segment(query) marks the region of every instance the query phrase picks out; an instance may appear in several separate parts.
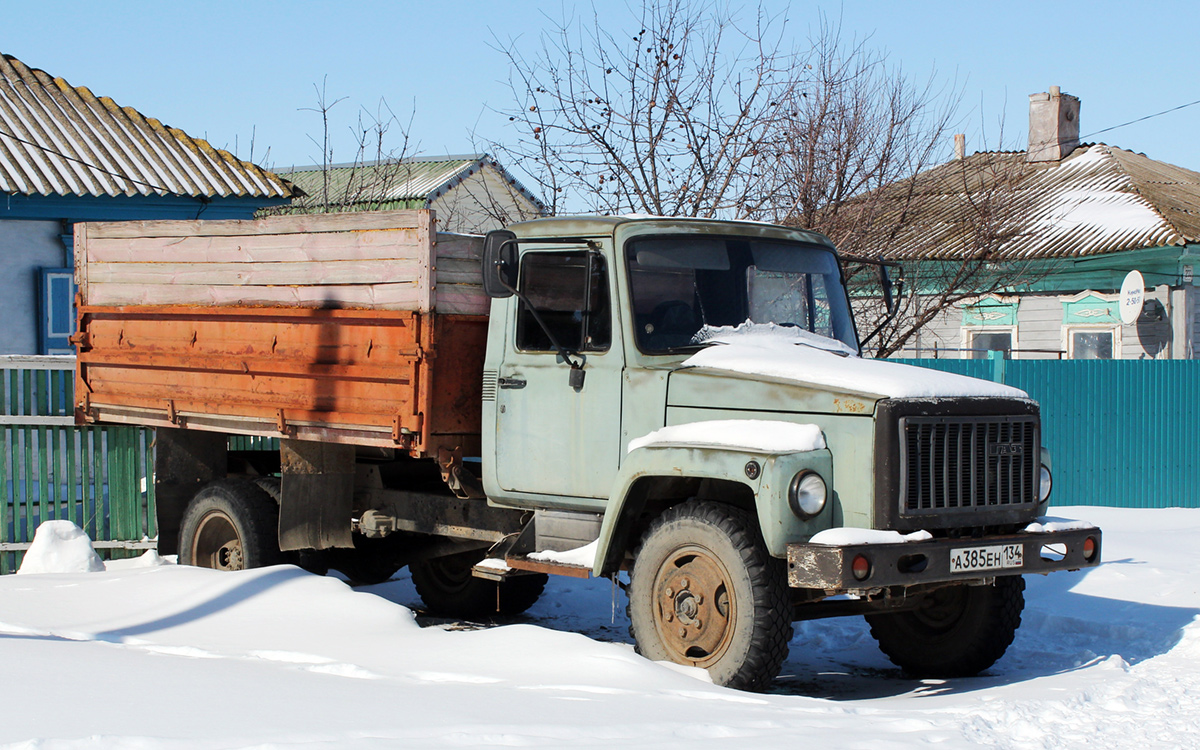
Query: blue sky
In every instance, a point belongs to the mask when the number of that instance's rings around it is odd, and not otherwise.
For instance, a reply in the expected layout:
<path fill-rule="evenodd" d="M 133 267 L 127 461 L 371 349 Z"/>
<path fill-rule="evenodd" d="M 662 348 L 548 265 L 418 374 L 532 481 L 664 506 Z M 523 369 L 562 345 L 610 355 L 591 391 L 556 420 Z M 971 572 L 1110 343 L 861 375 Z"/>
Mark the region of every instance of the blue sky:
<path fill-rule="evenodd" d="M 314 85 L 326 80 L 330 98 L 347 97 L 333 110 L 334 158 L 339 161 L 354 157 L 349 129 L 358 106 L 373 108 L 382 96 L 403 117 L 414 111 L 412 134 L 425 155 L 473 152 L 472 129 L 485 139 L 505 140 L 507 120 L 491 111 L 510 102 L 505 58 L 493 48 L 493 39 L 515 40 L 521 49 L 532 51 L 548 17 L 597 12 L 614 33 L 635 25 L 626 3 L 480 2 L 473 0 L 318 2 L 314 0 L 181 3 L 165 1 L 87 2 L 6 0 L 0 8 L 0 51 L 197 136 L 249 158 L 252 133 L 255 160 L 277 168 L 319 161 L 320 117 L 303 109 L 315 106 Z M 967 2 L 785 2 L 768 0 L 767 12 L 786 18 L 785 36 L 800 45 L 822 12 L 842 19 L 844 32 L 863 36 L 914 75 L 937 74 L 962 85 L 969 152 L 996 144 L 1002 120 L 1006 146 L 1025 148 L 1028 94 L 1056 85 L 1082 99 L 1081 124 L 1085 134 L 1200 99 L 1197 55 L 1185 42 L 1200 25 L 1200 3 L 1168 2 L 1144 3 Z M 1199 105 L 1091 138 L 1200 171 Z"/>

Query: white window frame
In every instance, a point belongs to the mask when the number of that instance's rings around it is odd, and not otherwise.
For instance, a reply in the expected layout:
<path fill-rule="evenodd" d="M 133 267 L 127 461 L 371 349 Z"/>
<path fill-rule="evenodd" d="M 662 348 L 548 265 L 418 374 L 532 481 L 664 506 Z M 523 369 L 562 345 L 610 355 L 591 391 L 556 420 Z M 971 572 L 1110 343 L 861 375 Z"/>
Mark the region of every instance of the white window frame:
<path fill-rule="evenodd" d="M 1074 359 L 1073 332 L 1110 332 L 1113 336 L 1113 360 L 1122 359 L 1121 352 L 1122 347 L 1121 332 L 1121 325 L 1108 324 L 1068 324 L 1063 326 L 1063 334 L 1062 347 L 1066 354 L 1066 359 Z"/>
<path fill-rule="evenodd" d="M 981 333 L 1009 333 L 1011 337 L 1011 347 L 1008 358 L 1016 359 L 1018 354 L 1018 325 L 985 325 L 983 326 L 966 326 L 962 327 L 961 359 L 972 359 L 974 354 L 973 340 L 975 335 Z"/>

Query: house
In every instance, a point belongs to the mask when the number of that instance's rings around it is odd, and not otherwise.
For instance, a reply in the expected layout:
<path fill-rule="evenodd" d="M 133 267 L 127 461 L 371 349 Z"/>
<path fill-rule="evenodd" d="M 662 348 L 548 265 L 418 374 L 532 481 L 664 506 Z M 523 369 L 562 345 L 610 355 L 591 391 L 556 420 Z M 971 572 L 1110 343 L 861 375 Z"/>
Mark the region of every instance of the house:
<path fill-rule="evenodd" d="M 394 209 L 429 208 L 434 210 L 442 232 L 482 233 L 515 221 L 538 217 L 546 213 L 545 205 L 487 153 L 455 156 L 413 157 L 390 160 L 298 167 L 280 170 L 281 176 L 297 185 L 309 196 L 282 210 L 288 212 L 389 210 Z"/>
<path fill-rule="evenodd" d="M 999 241 L 982 265 L 1007 282 L 991 286 L 990 293 L 955 303 L 922 328 L 899 356 L 984 357 L 990 351 L 1003 351 L 1016 358 L 1190 359 L 1200 355 L 1200 302 L 1193 268 L 1200 260 L 1200 173 L 1110 145 L 1079 143 L 1079 99 L 1054 88 L 1030 97 L 1029 148 L 1022 152 L 981 152 L 966 157 L 959 141 L 957 159 L 916 176 L 916 190 L 937 197 L 922 204 L 940 213 L 937 220 L 920 222 L 886 253 L 904 264 L 916 282 L 909 287 L 921 295 L 923 269 L 954 265 L 972 256 L 971 234 L 992 219 Z M 1145 303 L 1135 322 L 1124 324 L 1118 310 L 1119 293 L 1126 277 L 1136 269 L 1144 279 Z M 989 195 L 1003 194 L 1007 215 L 980 215 L 977 199 Z"/>
<path fill-rule="evenodd" d="M 285 204 L 296 194 L 292 185 L 275 175 L 112 100 L 28 66 L 10 55 L 0 55 L 0 290 L 0 354 L 39 354 L 74 353 L 67 340 L 75 325 L 73 281 L 72 227 L 75 222 L 156 219 L 250 219 L 261 208 Z"/>

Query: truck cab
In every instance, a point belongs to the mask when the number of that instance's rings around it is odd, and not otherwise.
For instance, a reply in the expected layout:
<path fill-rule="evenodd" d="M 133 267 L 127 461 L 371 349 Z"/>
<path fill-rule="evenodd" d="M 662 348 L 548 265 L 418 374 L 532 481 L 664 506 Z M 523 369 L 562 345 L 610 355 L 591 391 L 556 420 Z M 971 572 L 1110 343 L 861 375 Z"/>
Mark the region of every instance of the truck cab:
<path fill-rule="evenodd" d="M 483 390 L 483 482 L 490 504 L 542 513 L 548 526 L 574 515 L 578 529 L 591 520 L 597 541 L 593 572 L 600 577 L 630 570 L 630 617 L 639 648 L 651 656 L 707 667 L 720 682 L 755 688 L 779 666 L 737 635 L 754 631 L 761 652 L 782 653 L 793 618 L 866 613 L 886 653 L 911 672 L 937 675 L 974 674 L 1002 655 L 1019 620 L 1023 573 L 1090 566 L 1099 562 L 1099 531 L 1083 523 L 1050 537 L 1024 531 L 1046 512 L 1051 479 L 1049 454 L 1041 447 L 1038 405 L 1012 387 L 863 358 L 838 253 L 822 235 L 765 224 L 664 218 L 569 217 L 522 223 L 488 236 L 483 281 L 493 298 Z M 947 630 L 931 612 L 947 620 L 978 620 L 973 638 Z M 786 600 L 787 617 L 756 611 L 762 598 Z M 713 539 L 698 547 L 679 527 Z"/>

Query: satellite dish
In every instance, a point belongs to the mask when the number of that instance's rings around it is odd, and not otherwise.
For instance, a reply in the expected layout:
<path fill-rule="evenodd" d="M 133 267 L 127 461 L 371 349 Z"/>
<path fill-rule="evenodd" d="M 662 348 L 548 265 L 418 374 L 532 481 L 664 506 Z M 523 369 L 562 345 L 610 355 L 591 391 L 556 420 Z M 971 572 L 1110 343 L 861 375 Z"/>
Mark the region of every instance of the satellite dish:
<path fill-rule="evenodd" d="M 1132 270 L 1126 276 L 1121 287 L 1119 307 L 1122 322 L 1127 325 L 1134 323 L 1142 311 L 1144 300 L 1144 279 L 1138 270 Z"/>

